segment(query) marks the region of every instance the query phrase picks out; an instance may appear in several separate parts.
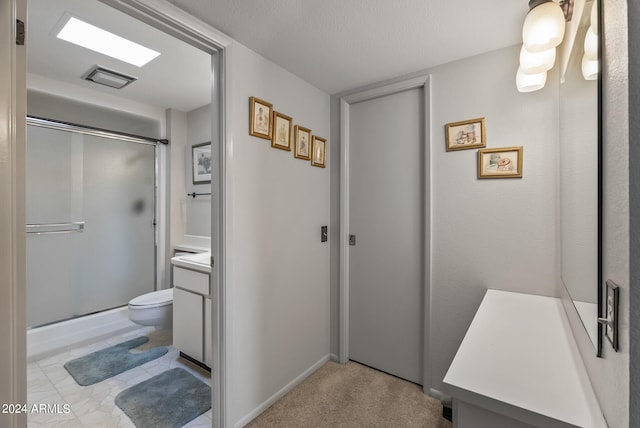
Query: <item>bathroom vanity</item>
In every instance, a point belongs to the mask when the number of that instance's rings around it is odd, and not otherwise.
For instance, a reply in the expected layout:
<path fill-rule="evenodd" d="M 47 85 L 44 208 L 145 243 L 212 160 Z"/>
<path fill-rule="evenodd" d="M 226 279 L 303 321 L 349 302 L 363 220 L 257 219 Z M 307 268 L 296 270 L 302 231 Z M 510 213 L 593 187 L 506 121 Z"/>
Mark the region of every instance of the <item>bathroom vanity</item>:
<path fill-rule="evenodd" d="M 211 289 L 210 285 L 211 263 L 211 255 L 209 251 L 204 253 L 183 255 L 172 258 L 173 282 L 174 291 L 173 312 L 173 344 L 180 352 L 182 356 L 206 367 L 212 367 L 211 320 Z"/>
<path fill-rule="evenodd" d="M 571 332 L 561 301 L 555 298 L 494 290 L 488 289 L 480 306 L 443 381 L 448 392 L 453 398 L 453 419 L 455 428 L 529 428 L 533 427 L 556 428 L 574 427 L 595 428 L 607 428 Z"/>

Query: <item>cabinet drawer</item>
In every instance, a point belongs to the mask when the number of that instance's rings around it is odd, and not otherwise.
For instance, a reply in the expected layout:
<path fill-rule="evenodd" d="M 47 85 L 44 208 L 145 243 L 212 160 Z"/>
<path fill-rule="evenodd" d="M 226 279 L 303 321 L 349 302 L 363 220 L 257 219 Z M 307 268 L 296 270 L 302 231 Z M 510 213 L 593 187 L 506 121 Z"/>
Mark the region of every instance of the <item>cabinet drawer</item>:
<path fill-rule="evenodd" d="M 211 295 L 210 294 L 209 274 L 198 272 L 174 266 L 173 271 L 173 282 L 175 287 L 177 287 L 207 296 Z"/>

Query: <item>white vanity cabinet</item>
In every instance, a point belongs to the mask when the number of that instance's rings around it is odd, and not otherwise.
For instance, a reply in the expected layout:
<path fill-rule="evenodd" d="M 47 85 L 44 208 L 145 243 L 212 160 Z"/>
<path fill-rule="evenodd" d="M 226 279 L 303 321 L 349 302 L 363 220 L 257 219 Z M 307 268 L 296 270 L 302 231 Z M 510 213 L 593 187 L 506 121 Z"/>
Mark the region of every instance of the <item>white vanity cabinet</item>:
<path fill-rule="evenodd" d="M 576 428 L 606 428 L 605 422 L 570 330 L 561 302 L 556 298 L 493 290 L 489 289 L 486 294 L 443 381 L 447 391 L 453 398 L 453 416 L 454 428 Z"/>
<path fill-rule="evenodd" d="M 198 363 L 211 367 L 212 363 L 211 340 L 211 307 L 210 266 L 201 262 L 209 260 L 210 256 L 198 254 L 176 257 L 172 258 L 174 295 L 173 308 L 173 344 L 182 354 Z"/>

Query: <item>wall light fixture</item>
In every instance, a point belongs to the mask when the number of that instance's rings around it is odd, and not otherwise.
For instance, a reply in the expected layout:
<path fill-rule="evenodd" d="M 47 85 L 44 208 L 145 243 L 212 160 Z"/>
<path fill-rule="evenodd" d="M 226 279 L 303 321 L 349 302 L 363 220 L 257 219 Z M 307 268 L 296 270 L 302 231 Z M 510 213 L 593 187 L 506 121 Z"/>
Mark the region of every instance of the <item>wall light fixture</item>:
<path fill-rule="evenodd" d="M 520 66 L 517 71 L 516 82 L 517 87 L 520 92 L 530 92 L 543 88 L 546 82 L 546 74 L 555 64 L 557 46 L 563 41 L 567 21 L 571 19 L 573 11 L 573 0 L 530 0 L 528 13 L 523 26 L 523 44 L 520 54 Z"/>

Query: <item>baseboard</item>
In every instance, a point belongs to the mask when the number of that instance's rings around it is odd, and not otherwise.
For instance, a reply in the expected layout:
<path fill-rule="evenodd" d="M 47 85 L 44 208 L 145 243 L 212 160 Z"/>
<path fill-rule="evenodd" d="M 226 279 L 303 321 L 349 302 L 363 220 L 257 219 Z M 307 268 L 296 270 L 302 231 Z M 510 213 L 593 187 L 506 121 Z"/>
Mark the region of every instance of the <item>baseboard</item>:
<path fill-rule="evenodd" d="M 330 360 L 334 362 L 339 363 L 339 356 L 337 354 L 331 353 L 329 357 Z"/>
<path fill-rule="evenodd" d="M 96 341 L 115 334 L 120 334 L 141 327 L 129 320 L 127 306 L 107 311 L 33 329 L 27 331 L 27 362 L 42 358 L 91 341 Z"/>
<path fill-rule="evenodd" d="M 330 359 L 330 355 L 328 354 L 321 359 L 306 370 L 281 389 L 274 394 L 248 414 L 233 425 L 236 428 L 242 428 L 262 413 L 268 408 L 293 389 L 310 375 L 320 368 Z"/>
<path fill-rule="evenodd" d="M 439 400 L 444 404 L 450 406 L 452 402 L 452 397 L 436 389 L 430 387 L 429 391 L 429 395 L 434 398 Z"/>

